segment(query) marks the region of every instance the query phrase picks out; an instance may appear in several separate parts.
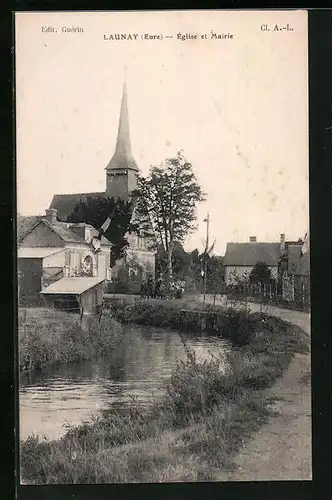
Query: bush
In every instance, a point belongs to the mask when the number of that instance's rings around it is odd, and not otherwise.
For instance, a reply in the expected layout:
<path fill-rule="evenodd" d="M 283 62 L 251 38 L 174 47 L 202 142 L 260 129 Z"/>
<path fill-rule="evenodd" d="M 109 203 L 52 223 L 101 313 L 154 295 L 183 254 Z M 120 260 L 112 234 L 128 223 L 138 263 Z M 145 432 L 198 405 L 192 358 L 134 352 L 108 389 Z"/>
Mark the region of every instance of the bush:
<path fill-rule="evenodd" d="M 171 408 L 174 415 L 174 422 L 179 425 L 188 425 L 194 416 L 198 414 L 203 415 L 209 415 L 214 406 L 235 398 L 238 392 L 242 390 L 239 386 L 235 387 L 233 384 L 232 378 L 225 368 L 223 359 L 216 358 L 199 363 L 197 363 L 194 353 L 189 352 L 186 361 L 181 361 L 174 370 L 166 388 L 167 388 L 165 403 L 168 408 Z"/>
<path fill-rule="evenodd" d="M 94 316 L 88 317 L 82 324 L 77 315 L 59 311 L 38 308 L 19 311 L 19 320 L 18 324 L 19 334 L 19 351 L 20 369 L 40 369 L 49 364 L 73 362 L 103 354 L 113 349 L 122 337 L 122 327 L 108 316 L 101 316 L 100 321 Z"/>

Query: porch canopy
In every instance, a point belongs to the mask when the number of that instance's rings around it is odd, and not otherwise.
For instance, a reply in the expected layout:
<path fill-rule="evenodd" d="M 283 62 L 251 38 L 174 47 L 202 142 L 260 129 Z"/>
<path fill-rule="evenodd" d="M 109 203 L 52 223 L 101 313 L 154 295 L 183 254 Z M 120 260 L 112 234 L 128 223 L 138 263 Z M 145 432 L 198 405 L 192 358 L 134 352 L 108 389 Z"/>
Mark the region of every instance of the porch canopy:
<path fill-rule="evenodd" d="M 78 277 L 74 278 L 63 278 L 53 283 L 46 288 L 41 291 L 40 293 L 45 295 L 50 294 L 79 295 L 80 295 L 88 290 L 105 281 L 104 278 L 88 277 Z"/>

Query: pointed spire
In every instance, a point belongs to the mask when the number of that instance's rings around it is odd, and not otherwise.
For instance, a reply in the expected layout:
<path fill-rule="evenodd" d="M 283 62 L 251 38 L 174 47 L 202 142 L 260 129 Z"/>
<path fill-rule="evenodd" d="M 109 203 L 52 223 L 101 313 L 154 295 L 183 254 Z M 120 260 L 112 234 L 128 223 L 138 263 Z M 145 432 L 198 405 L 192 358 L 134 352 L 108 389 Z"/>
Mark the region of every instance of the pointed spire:
<path fill-rule="evenodd" d="M 128 109 L 126 77 L 123 86 L 122 98 L 120 111 L 117 140 L 115 151 L 112 158 L 106 168 L 107 170 L 112 169 L 130 168 L 138 171 L 137 165 L 132 155 L 131 148 Z M 125 77 L 126 75 L 126 67 L 125 69 Z"/>

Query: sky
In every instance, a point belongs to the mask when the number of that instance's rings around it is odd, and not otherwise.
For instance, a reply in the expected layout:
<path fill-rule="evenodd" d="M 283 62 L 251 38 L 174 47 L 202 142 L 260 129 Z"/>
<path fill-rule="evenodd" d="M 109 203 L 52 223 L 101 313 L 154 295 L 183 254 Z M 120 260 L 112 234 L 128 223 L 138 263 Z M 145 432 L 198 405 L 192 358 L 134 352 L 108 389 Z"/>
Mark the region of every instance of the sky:
<path fill-rule="evenodd" d="M 18 13 L 16 19 L 17 208 L 22 215 L 43 214 L 56 193 L 104 191 L 106 186 L 105 167 L 114 153 L 125 65 L 132 150 L 142 175 L 147 174 L 150 167 L 181 150 L 192 164 L 198 181 L 206 195 L 206 201 L 197 208 L 197 229 L 185 242 L 185 249 L 203 248 L 206 229 L 205 216 L 210 213 L 210 241 L 216 240 L 215 253 L 223 256 L 227 242 L 245 242 L 255 235 L 258 241 L 278 241 L 282 232 L 288 240 L 303 237 L 309 226 L 307 16 L 305 11 L 166 11 L 160 12 Z M 104 38 L 117 34 L 138 34 L 137 40 L 112 41 Z M 211 33 L 232 34 L 233 38 L 211 39 Z M 180 40 L 178 34 L 198 34 L 196 39 Z M 163 35 L 163 39 L 141 39 L 146 35 Z M 280 27 L 289 25 L 293 30 L 274 30 L 276 24 Z M 65 31 L 72 27 L 81 27 L 83 32 Z M 270 31 L 262 31 L 262 24 L 267 25 Z M 51 26 L 55 31 L 44 31 Z"/>

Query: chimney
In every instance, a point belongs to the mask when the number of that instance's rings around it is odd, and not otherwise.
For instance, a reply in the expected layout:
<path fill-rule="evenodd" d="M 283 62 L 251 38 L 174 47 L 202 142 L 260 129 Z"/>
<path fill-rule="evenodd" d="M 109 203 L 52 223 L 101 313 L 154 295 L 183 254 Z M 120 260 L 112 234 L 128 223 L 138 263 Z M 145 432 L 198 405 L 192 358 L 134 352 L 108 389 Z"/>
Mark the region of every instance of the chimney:
<path fill-rule="evenodd" d="M 46 215 L 45 217 L 51 224 L 55 224 L 57 221 L 57 217 L 58 211 L 55 209 L 46 209 Z"/>
<path fill-rule="evenodd" d="M 286 234 L 282 233 L 280 235 L 280 252 L 283 254 L 285 251 L 285 235 Z"/>
<path fill-rule="evenodd" d="M 255 236 L 250 236 L 249 240 L 251 244 L 252 243 L 257 243 L 257 237 Z"/>

